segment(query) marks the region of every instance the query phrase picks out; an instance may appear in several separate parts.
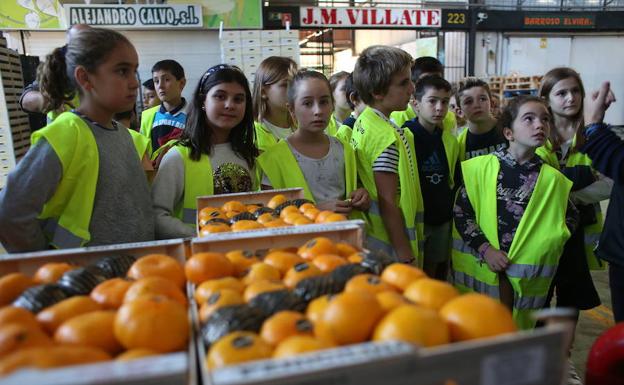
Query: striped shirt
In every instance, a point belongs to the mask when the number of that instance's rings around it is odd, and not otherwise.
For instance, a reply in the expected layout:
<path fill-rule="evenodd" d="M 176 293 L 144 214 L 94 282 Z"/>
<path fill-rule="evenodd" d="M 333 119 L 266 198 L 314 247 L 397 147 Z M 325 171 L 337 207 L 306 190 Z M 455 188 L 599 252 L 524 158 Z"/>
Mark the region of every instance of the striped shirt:
<path fill-rule="evenodd" d="M 396 144 L 392 144 L 385 149 L 375 161 L 373 164 L 373 172 L 389 172 L 398 174 L 399 156 L 399 152 Z M 407 149 L 406 154 L 411 173 L 414 174 L 415 170 L 414 161 L 414 157 L 411 151 L 409 151 L 410 147 L 403 128 L 398 126 L 378 110 L 371 108 L 378 116 L 393 126 L 393 127 L 397 132 L 405 148 Z"/>

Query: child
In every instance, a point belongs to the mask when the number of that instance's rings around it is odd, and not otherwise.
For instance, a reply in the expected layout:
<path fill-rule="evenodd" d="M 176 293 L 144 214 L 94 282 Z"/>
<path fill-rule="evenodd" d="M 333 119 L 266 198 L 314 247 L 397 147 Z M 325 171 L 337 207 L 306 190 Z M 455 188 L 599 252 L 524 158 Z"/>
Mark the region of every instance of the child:
<path fill-rule="evenodd" d="M 345 88 L 345 94 L 347 101 L 352 112 L 350 116 L 344 119 L 336 134 L 337 138 L 341 139 L 343 143 L 350 143 L 353 127 L 357 118 L 362 112 L 366 108 L 366 104 L 361 100 L 357 91 L 353 83 L 353 75 L 351 72 L 345 81 L 344 90 Z"/>
<path fill-rule="evenodd" d="M 160 106 L 155 106 L 144 111 L 141 117 L 141 133 L 150 139 L 151 143 L 151 150 L 154 157 L 159 156 L 157 150 L 162 146 L 170 141 L 179 137 L 184 129 L 187 117 L 186 106 L 186 102 L 182 95 L 182 91 L 186 83 L 184 70 L 180 64 L 174 60 L 163 60 L 156 63 L 151 69 L 154 86 L 162 103 Z"/>
<path fill-rule="evenodd" d="M 255 121 L 256 143 L 259 150 L 264 151 L 269 147 L 277 143 L 278 139 L 286 139 L 293 131 L 293 126 L 287 106 L 287 88 L 288 82 L 297 70 L 297 65 L 291 58 L 272 56 L 262 61 L 255 75 L 253 94 L 253 116 Z"/>
<path fill-rule="evenodd" d="M 422 77 L 416 82 L 414 94 L 417 118 L 407 121 L 403 126 L 413 132 L 420 184 L 424 206 L 424 270 L 428 276 L 444 281 L 447 277 L 447 267 L 450 255 L 451 237 L 451 224 L 454 195 L 454 182 L 459 179 L 454 175 L 460 169 L 456 167 L 458 160 L 458 144 L 454 136 L 447 130 L 442 130 L 442 124 L 444 117 L 447 113 L 451 90 L 451 85 L 444 79 L 436 75 Z"/>
<path fill-rule="evenodd" d="M 356 153 L 358 167 L 357 172 L 363 186 L 370 194 L 372 203 L 366 217 L 368 223 L 367 244 L 369 248 L 386 252 L 397 257 L 402 261 L 413 264 L 421 254 L 423 239 L 423 208 L 414 149 L 413 135 L 390 121 L 389 116 L 393 111 L 402 110 L 409 100 L 414 90 L 414 85 L 411 80 L 411 56 L 401 49 L 387 46 L 371 46 L 363 51 L 357 61 L 353 75 L 354 83 L 361 98 L 368 106 L 359 116 L 355 123 L 351 143 Z"/>
<path fill-rule="evenodd" d="M 357 189 L 357 180 L 355 154 L 348 143 L 344 143 L 334 137 L 324 133 L 324 129 L 331 118 L 333 106 L 331 89 L 328 81 L 321 72 L 303 70 L 297 73 L 289 83 L 288 92 L 288 108 L 298 128 L 292 135 L 268 149 L 257 160 L 264 174 L 262 185 L 267 188 L 280 188 L 303 187 L 306 199 L 314 201 L 319 209 L 349 214 L 352 209 L 367 210 L 369 205 L 368 193 L 362 188 Z"/>
<path fill-rule="evenodd" d="M 160 105 L 161 102 L 155 89 L 153 79 L 150 78 L 143 83 L 143 110 L 146 110 L 156 106 Z"/>
<path fill-rule="evenodd" d="M 333 113 L 326 130 L 326 133 L 330 135 L 335 136 L 343 121 L 349 117 L 352 111 L 348 102 L 347 96 L 345 92 L 345 85 L 346 79 L 349 75 L 349 73 L 345 71 L 341 71 L 332 75 L 329 79 L 334 102 L 335 104 Z"/>
<path fill-rule="evenodd" d="M 444 67 L 440 61 L 433 57 L 425 56 L 427 57 L 420 57 L 414 61 L 411 70 L 411 74 L 412 82 L 416 83 L 421 78 L 425 76 L 432 75 L 444 76 Z M 406 109 L 400 111 L 396 111 L 391 114 L 391 120 L 400 127 L 407 121 L 413 119 L 417 116 L 415 103 L 413 99 L 410 99 Z M 452 111 L 448 111 L 443 120 L 443 129 L 455 134 L 457 124 L 454 115 Z"/>
<path fill-rule="evenodd" d="M 457 128 L 457 135 L 460 135 L 463 130 L 465 129 L 466 121 L 464 117 L 463 112 L 460 107 L 459 98 L 456 90 L 453 90 L 451 98 L 449 104 L 449 110 L 453 112 L 455 116 Z"/>
<path fill-rule="evenodd" d="M 477 291 L 494 297 L 513 310 L 514 319 L 520 328 L 531 328 L 536 324 L 531 315 L 532 311 L 542 308 L 546 300 L 549 288 L 566 241 L 576 226 L 578 213 L 568 199 L 572 183 L 557 170 L 545 163 L 535 154 L 535 150 L 545 142 L 549 132 L 550 116 L 543 100 L 532 96 L 521 96 L 512 100 L 504 110 L 499 123 L 504 136 L 509 142 L 509 148 L 484 156 L 476 157 L 462 163 L 462 172 L 465 183 L 458 194 L 454 209 L 455 227 L 461 238 L 453 247 L 453 275 L 455 285 L 462 291 Z"/>
<path fill-rule="evenodd" d="M 258 154 L 254 141 L 254 132 L 252 114 L 252 98 L 246 78 L 238 68 L 224 64 L 210 67 L 204 74 L 194 93 L 190 107 L 188 123 L 179 143 L 166 153 L 153 183 L 152 190 L 156 220 L 156 237 L 162 239 L 195 236 L 196 200 L 197 196 L 251 191 L 257 184 L 255 180 L 255 159 Z"/>
<path fill-rule="evenodd" d="M 135 103 L 139 85 L 135 73 L 138 66 L 138 56 L 132 44 L 120 33 L 104 29 L 90 29 L 81 32 L 68 43 L 66 54 L 58 48 L 48 55 L 40 73 L 46 80 L 39 84 L 51 86 L 44 91 L 52 97 L 53 102 L 64 101 L 65 92 L 55 82 L 64 83 L 69 77 L 78 90 L 80 97 L 80 107 L 71 112 L 64 112 L 49 125 L 34 133 L 32 137 L 33 145 L 11 174 L 4 189 L 0 193 L 0 239 L 8 252 L 43 250 L 51 247 L 62 248 L 154 240 L 154 219 L 147 180 L 141 166 L 139 156 L 128 130 L 119 126 L 112 120 L 114 113 L 129 110 Z"/>
<path fill-rule="evenodd" d="M 466 128 L 458 135 L 459 153 L 460 160 L 463 161 L 479 155 L 484 155 L 507 148 L 507 141 L 499 130 L 496 130 L 497 120 L 491 115 L 491 95 L 489 87 L 487 83 L 481 80 L 474 78 L 466 78 L 463 84 L 458 91 L 458 98 L 460 103 L 460 107 L 468 124 Z"/>
<path fill-rule="evenodd" d="M 604 263 L 598 259 L 594 253 L 602 230 L 603 221 L 599 202 L 609 198 L 613 182 L 609 179 L 601 176 L 592 168 L 592 161 L 588 156 L 578 151 L 585 142 L 583 136 L 578 134 L 583 127 L 583 102 L 585 91 L 579 74 L 571 68 L 555 68 L 545 74 L 539 93 L 540 97 L 548 100 L 553 119 L 551 134 L 545 145 L 537 150 L 537 154 L 553 167 L 559 169 L 573 182 L 571 200 L 580 211 L 580 225 L 566 244 L 551 292 L 557 291 L 557 306 L 564 306 L 574 307 L 580 310 L 588 310 L 601 304 L 589 270 L 604 268 Z"/>

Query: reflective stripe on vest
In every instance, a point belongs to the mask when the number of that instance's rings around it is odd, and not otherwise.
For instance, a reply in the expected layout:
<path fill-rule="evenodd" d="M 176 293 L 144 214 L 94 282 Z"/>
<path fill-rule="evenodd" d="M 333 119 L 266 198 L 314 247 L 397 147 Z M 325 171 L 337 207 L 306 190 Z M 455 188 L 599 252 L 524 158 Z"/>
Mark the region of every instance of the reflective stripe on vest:
<path fill-rule="evenodd" d="M 206 154 L 202 154 L 199 160 L 195 161 L 190 158 L 190 148 L 179 144 L 172 148 L 179 152 L 183 160 L 184 166 L 184 191 L 182 201 L 177 207 L 174 213 L 176 217 L 189 226 L 194 227 L 196 222 L 197 197 L 213 195 L 214 191 L 213 171 L 210 159 Z"/>
<path fill-rule="evenodd" d="M 568 198 L 572 183 L 559 172 L 547 164 L 543 164 L 529 202 L 515 233 L 508 255 L 511 264 L 506 273 L 514 291 L 514 303 L 520 305 L 514 309 L 514 318 L 519 327 L 524 329 L 533 327 L 535 322 L 530 316 L 530 312 L 543 306 L 564 245 L 570 234 L 566 226 L 565 219 Z M 478 156 L 462 163 L 463 174 L 468 196 L 475 213 L 476 221 L 492 247 L 499 249 L 497 217 L 497 180 L 500 167 L 499 160 L 494 155 Z M 462 280 L 458 288 L 479 291 L 488 286 L 498 286 L 498 275 L 487 268 L 487 264 L 478 262 L 472 253 L 461 252 L 467 247 L 459 245 L 457 231 L 454 227 L 453 268 L 453 276 Z M 472 280 L 462 276 L 462 274 L 470 276 Z"/>
<path fill-rule="evenodd" d="M 413 255 L 421 266 L 422 264 L 422 249 L 424 237 L 424 229 L 422 221 L 423 211 L 422 196 L 420 192 L 420 185 L 417 172 L 411 173 L 408 158 L 407 151 L 411 151 L 414 162 L 416 161 L 412 133 L 408 130 L 404 130 L 409 145 L 406 147 L 394 127 L 376 114 L 371 108 L 367 107 L 360 115 L 355 123 L 352 135 L 351 142 L 356 154 L 358 176 L 363 186 L 369 193 L 372 204 L 366 216 L 367 222 L 368 236 L 376 240 L 377 249 L 393 250 L 384 224 L 379 211 L 377 192 L 372 165 L 376 159 L 388 146 L 395 144 L 399 154 L 399 182 L 401 186 L 397 204 L 403 216 Z M 414 164 L 415 171 L 417 171 L 416 164 Z"/>

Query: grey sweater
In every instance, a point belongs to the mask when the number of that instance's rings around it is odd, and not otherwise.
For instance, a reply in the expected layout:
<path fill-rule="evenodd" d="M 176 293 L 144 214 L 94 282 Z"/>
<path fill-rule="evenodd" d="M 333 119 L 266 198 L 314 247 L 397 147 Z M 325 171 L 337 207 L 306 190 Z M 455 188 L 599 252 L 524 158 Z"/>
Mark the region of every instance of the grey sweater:
<path fill-rule="evenodd" d="M 88 246 L 145 241 L 154 240 L 154 219 L 149 186 L 138 157 L 130 135 L 123 126 L 116 130 L 106 129 L 86 121 L 94 135 L 99 154 L 99 170 L 93 209 L 89 229 L 91 236 Z M 6 186 L 0 193 L 0 241 L 8 252 L 20 252 L 48 249 L 48 242 L 42 232 L 41 223 L 37 218 L 42 211 L 44 205 L 54 194 L 61 180 L 63 172 L 60 160 L 48 142 L 43 137 L 36 145 L 32 147 L 8 177 Z"/>

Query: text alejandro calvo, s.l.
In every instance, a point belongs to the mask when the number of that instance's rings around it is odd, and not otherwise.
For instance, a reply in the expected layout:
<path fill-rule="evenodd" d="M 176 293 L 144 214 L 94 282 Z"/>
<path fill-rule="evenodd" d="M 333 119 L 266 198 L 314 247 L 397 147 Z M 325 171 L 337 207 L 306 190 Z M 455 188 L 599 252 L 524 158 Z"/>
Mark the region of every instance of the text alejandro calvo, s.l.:
<path fill-rule="evenodd" d="M 67 12 L 67 19 L 70 25 L 79 24 L 87 24 L 94 26 L 113 28 L 160 28 L 164 27 L 177 28 L 202 27 L 203 23 L 201 5 L 135 5 L 113 6 L 87 5 L 78 5 L 66 4 Z"/>

